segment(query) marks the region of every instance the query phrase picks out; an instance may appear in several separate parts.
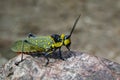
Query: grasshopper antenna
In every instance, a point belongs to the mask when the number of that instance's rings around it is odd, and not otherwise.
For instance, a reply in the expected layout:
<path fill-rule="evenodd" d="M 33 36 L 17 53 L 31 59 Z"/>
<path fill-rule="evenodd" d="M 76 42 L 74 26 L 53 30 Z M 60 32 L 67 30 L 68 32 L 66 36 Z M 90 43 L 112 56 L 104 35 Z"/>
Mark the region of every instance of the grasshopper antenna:
<path fill-rule="evenodd" d="M 70 38 L 74 30 L 79 19 L 81 15 L 81 13 L 75 21 L 72 29 L 69 36 Z"/>

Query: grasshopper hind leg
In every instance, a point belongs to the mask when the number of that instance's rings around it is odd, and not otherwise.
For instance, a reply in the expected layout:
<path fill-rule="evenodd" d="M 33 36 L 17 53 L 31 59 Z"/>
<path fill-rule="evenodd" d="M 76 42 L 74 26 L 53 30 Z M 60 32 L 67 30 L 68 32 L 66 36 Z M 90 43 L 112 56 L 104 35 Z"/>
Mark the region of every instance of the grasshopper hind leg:
<path fill-rule="evenodd" d="M 22 53 L 21 57 L 21 61 L 15 63 L 15 65 L 19 65 L 19 62 L 20 64 L 23 60 L 24 48 L 24 42 L 30 44 L 31 44 L 30 42 L 26 40 L 22 40 L 22 44 L 21 49 Z M 28 34 L 28 38 L 34 37 L 32 38 L 36 37 L 34 34 L 30 33 Z M 32 45 L 33 45 L 34 44 L 32 44 Z"/>
<path fill-rule="evenodd" d="M 22 44 L 21 49 L 22 50 L 21 59 L 20 61 L 15 63 L 15 65 L 19 65 L 19 63 L 21 63 L 24 59 L 23 60 L 24 48 L 24 42 L 26 42 L 26 40 L 22 40 Z"/>

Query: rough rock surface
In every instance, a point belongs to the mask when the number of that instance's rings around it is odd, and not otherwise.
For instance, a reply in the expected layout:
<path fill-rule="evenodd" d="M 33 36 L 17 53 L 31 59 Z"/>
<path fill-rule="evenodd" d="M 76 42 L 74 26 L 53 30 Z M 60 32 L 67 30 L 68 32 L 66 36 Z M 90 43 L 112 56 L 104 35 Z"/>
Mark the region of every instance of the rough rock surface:
<path fill-rule="evenodd" d="M 32 56 L 24 54 L 24 61 L 19 64 L 20 65 L 15 65 L 15 62 L 17 62 L 21 59 L 21 55 L 19 55 L 16 57 L 8 61 L 5 65 L 0 68 L 0 80 L 120 80 L 120 64 L 113 62 L 103 58 L 101 58 L 94 56 L 88 54 L 83 52 L 73 51 L 69 52 L 65 51 L 66 52 L 62 52 L 62 54 L 66 60 L 64 61 L 59 59 L 57 54 L 56 53 L 50 56 L 49 55 L 50 62 L 46 67 L 45 65 L 46 59 L 42 56 Z"/>

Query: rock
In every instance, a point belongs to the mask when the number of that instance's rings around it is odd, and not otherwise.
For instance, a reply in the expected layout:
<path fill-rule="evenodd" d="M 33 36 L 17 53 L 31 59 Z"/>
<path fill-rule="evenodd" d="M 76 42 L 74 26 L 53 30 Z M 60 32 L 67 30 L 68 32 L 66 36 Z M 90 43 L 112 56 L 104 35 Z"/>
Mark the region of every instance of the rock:
<path fill-rule="evenodd" d="M 73 51 L 69 52 L 70 51 L 64 51 L 66 52 L 62 52 L 63 57 L 67 60 L 60 60 L 57 54 L 56 53 L 49 56 L 50 62 L 47 66 L 45 66 L 46 60 L 46 58 L 42 56 L 33 56 L 24 54 L 24 59 L 19 65 L 15 65 L 16 62 L 20 61 L 21 57 L 21 55 L 19 55 L 14 58 L 10 60 L 1 68 L 0 67 L 1 72 L 0 76 L 0 80 L 120 80 L 120 64 L 110 61 L 106 59 L 90 55 L 86 53 L 82 52 Z"/>
<path fill-rule="evenodd" d="M 8 60 L 5 58 L 0 56 L 0 65 L 1 65 L 7 62 Z"/>

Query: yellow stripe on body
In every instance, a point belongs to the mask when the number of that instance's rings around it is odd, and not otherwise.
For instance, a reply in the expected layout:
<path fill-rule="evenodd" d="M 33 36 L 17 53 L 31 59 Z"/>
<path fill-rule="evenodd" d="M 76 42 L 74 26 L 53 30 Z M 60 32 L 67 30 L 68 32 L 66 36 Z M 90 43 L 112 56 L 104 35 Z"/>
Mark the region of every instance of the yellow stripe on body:
<path fill-rule="evenodd" d="M 71 40 L 70 42 L 70 39 L 66 39 L 65 41 L 64 39 L 64 45 L 66 45 L 70 44 Z"/>

